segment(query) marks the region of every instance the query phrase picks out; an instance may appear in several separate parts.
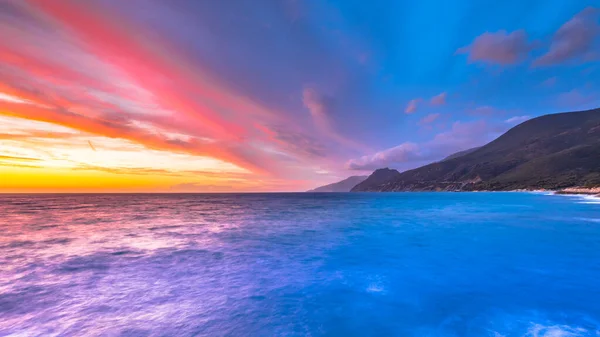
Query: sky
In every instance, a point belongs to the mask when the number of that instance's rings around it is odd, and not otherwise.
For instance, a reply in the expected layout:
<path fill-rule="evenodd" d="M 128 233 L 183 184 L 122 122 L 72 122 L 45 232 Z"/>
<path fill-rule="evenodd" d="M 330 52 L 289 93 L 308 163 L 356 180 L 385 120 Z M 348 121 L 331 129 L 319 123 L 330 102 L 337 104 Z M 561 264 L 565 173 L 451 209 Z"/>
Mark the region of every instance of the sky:
<path fill-rule="evenodd" d="M 597 0 L 422 0 L 418 1 L 398 0 L 233 0 L 229 1 L 137 0 L 90 0 L 84 1 L 0 0 L 0 192 L 234 192 L 301 191 L 384 167 L 406 170 L 438 160 L 456 152 L 485 144 L 517 124 L 540 115 L 600 107 L 600 6 Z"/>

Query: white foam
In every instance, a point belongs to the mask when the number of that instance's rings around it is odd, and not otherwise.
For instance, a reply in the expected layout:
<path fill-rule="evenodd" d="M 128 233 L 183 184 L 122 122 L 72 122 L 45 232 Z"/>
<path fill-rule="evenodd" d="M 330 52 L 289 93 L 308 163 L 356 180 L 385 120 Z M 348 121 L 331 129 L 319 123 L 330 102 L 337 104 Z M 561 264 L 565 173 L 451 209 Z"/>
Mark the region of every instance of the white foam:
<path fill-rule="evenodd" d="M 550 196 L 551 195 L 555 195 L 557 194 L 553 191 L 539 190 L 535 190 L 531 191 L 525 191 L 528 193 L 542 195 Z"/>
<path fill-rule="evenodd" d="M 578 203 L 583 204 L 600 204 L 600 197 L 599 197 L 595 195 L 572 194 L 560 194 L 560 196 L 569 197 L 578 200 Z"/>
<path fill-rule="evenodd" d="M 579 203 L 590 204 L 600 204 L 600 198 L 595 196 L 594 196 L 587 195 L 580 198 L 584 200 L 583 201 Z"/>
<path fill-rule="evenodd" d="M 384 291 L 386 289 L 381 285 L 376 283 L 372 283 L 367 287 L 366 291 L 370 293 L 380 293 Z"/>
<path fill-rule="evenodd" d="M 534 324 L 523 337 L 572 337 L 583 336 L 588 330 L 578 327 L 572 327 L 565 325 L 555 325 L 547 326 L 540 324 Z"/>

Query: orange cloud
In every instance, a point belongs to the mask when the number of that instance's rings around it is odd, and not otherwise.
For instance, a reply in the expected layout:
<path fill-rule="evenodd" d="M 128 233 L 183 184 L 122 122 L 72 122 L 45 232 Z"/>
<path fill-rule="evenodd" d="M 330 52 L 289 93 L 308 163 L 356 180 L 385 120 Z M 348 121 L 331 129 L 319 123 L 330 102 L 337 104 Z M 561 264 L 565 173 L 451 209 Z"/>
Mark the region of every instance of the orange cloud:
<path fill-rule="evenodd" d="M 6 102 L 0 102 L 0 114 L 56 124 L 71 128 L 88 133 L 99 134 L 107 137 L 128 139 L 139 143 L 151 149 L 155 149 L 187 153 L 197 155 L 214 157 L 250 169 L 256 173 L 266 173 L 265 169 L 245 159 L 243 155 L 236 155 L 236 149 L 213 143 L 204 143 L 196 139 L 192 139 L 186 142 L 182 141 L 171 141 L 137 128 L 104 120 L 91 118 L 63 109 L 52 109 L 31 105 Z"/>

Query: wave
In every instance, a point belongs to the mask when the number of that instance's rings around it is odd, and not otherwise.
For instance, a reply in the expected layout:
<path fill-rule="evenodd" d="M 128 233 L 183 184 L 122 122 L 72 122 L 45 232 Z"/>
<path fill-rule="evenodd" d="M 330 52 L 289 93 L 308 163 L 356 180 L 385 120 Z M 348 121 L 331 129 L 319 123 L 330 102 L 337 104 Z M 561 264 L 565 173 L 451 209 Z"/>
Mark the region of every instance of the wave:
<path fill-rule="evenodd" d="M 579 203 L 588 204 L 600 204 L 600 197 L 588 195 L 584 195 L 586 196 L 581 196 L 582 201 Z"/>
<path fill-rule="evenodd" d="M 512 336 L 529 337 L 584 337 L 599 336 L 600 331 L 586 329 L 582 327 L 575 327 L 567 325 L 548 325 L 533 323 L 527 330 L 519 334 L 520 333 L 515 334 L 514 332 L 506 333 L 495 331 L 491 331 L 491 335 L 495 337 L 508 337 Z"/>
<path fill-rule="evenodd" d="M 370 293 L 380 293 L 385 291 L 385 288 L 382 286 L 378 284 L 372 283 L 367 287 L 366 291 Z"/>
<path fill-rule="evenodd" d="M 547 195 L 559 195 L 565 197 L 567 197 L 578 200 L 578 203 L 583 204 L 600 204 L 600 197 L 596 195 L 576 194 L 557 194 L 553 193 Z"/>
<path fill-rule="evenodd" d="M 586 329 L 579 327 L 573 327 L 566 325 L 557 325 L 547 326 L 540 324 L 534 324 L 528 331 L 525 336 L 538 337 L 568 337 L 585 336 L 589 336 L 591 332 Z"/>
<path fill-rule="evenodd" d="M 594 317 L 585 314 L 573 312 L 563 312 L 559 313 L 551 311 L 539 310 L 528 310 L 514 313 L 498 312 L 489 316 L 485 315 L 483 316 L 487 322 L 488 332 L 488 336 L 501 337 L 596 337 L 600 336 L 600 322 Z"/>

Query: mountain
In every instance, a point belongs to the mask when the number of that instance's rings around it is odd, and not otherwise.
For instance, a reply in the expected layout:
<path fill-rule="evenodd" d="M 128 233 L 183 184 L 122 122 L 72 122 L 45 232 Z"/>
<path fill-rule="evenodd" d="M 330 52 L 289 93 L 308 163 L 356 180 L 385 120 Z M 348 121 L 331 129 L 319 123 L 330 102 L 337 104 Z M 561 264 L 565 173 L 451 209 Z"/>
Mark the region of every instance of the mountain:
<path fill-rule="evenodd" d="M 481 147 L 476 147 L 474 148 L 473 148 L 465 150 L 452 154 L 441 160 L 442 161 L 444 161 L 452 159 L 457 158 L 475 151 Z"/>
<path fill-rule="evenodd" d="M 353 192 L 366 191 L 370 191 L 371 187 L 375 186 L 380 187 L 384 187 L 386 182 L 392 181 L 401 175 L 397 170 L 393 169 L 385 168 L 374 170 L 370 176 L 360 183 L 355 186 L 350 190 Z"/>
<path fill-rule="evenodd" d="M 600 109 L 586 111 L 546 115 L 532 119 L 514 127 L 495 140 L 469 153 L 401 173 L 386 181 L 366 185 L 371 176 L 352 191 L 434 191 L 438 190 L 459 191 L 487 190 L 544 189 L 558 189 L 576 186 L 600 186 Z"/>
<path fill-rule="evenodd" d="M 338 182 L 323 186 L 307 191 L 308 192 L 349 192 L 353 187 L 367 179 L 368 176 L 352 176 L 339 182 Z"/>

